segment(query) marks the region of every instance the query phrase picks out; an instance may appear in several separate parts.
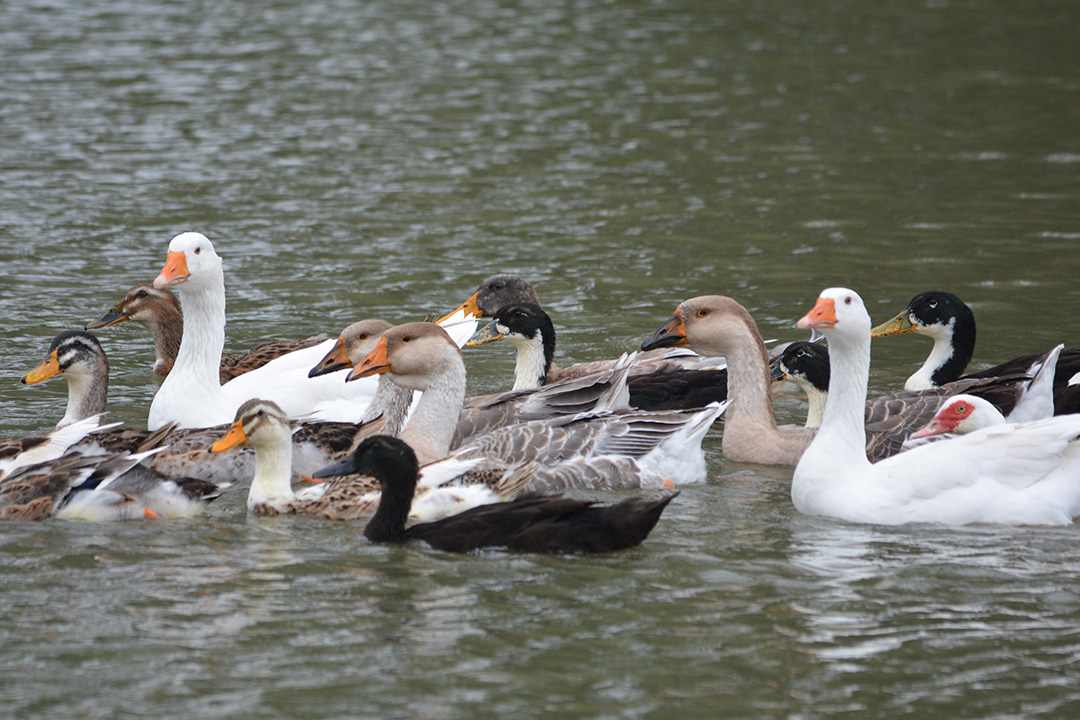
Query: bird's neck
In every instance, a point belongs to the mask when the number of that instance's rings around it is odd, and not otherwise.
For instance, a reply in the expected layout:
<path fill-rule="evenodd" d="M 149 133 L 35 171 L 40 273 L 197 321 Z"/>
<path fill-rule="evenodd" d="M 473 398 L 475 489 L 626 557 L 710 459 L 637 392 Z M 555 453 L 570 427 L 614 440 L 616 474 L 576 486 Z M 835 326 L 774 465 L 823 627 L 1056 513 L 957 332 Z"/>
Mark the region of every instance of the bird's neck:
<path fill-rule="evenodd" d="M 282 428 L 272 438 L 262 440 L 256 447 L 256 466 L 255 473 L 250 485 L 247 504 L 250 511 L 259 505 L 268 505 L 279 508 L 293 500 L 295 496 L 291 488 L 292 464 L 292 442 L 289 428 Z"/>
<path fill-rule="evenodd" d="M 416 479 L 415 473 L 410 473 L 407 468 L 389 466 L 379 468 L 376 478 L 380 481 L 381 493 L 378 508 L 366 527 L 364 533 L 365 537 L 374 542 L 400 542 L 404 540 L 405 528 L 415 491 Z"/>
<path fill-rule="evenodd" d="M 553 360 L 553 347 L 550 351 L 546 348 L 542 335 L 532 339 L 524 338 L 512 338 L 511 341 L 516 350 L 515 383 L 512 390 L 524 390 L 537 388 L 546 384 Z"/>
<path fill-rule="evenodd" d="M 423 389 L 422 395 L 400 437 L 413 448 L 421 465 L 448 456 L 465 396 L 466 372 L 463 362 L 448 363 Z"/>
<path fill-rule="evenodd" d="M 97 372 L 88 373 L 69 370 L 65 375 L 68 385 L 68 400 L 65 416 L 56 427 L 63 427 L 79 421 L 105 412 L 107 408 L 108 380 L 108 369 L 106 367 Z"/>

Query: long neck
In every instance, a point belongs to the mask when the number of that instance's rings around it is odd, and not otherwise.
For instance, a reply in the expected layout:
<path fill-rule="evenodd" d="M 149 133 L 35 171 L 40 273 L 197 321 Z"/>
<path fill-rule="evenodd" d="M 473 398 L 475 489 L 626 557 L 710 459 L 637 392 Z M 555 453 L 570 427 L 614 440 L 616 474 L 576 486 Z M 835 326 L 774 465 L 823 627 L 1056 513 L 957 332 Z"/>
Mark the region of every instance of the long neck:
<path fill-rule="evenodd" d="M 415 474 L 410 475 L 407 468 L 389 466 L 379 468 L 378 477 L 381 487 L 381 494 L 379 504 L 375 513 L 364 530 L 365 537 L 374 542 L 402 542 L 405 538 L 405 526 L 410 511 L 416 483 Z"/>
<path fill-rule="evenodd" d="M 108 381 L 108 367 L 102 367 L 93 372 L 85 372 L 71 368 L 64 374 L 68 384 L 68 401 L 65 416 L 56 427 L 63 427 L 106 411 L 107 405 Z"/>
<path fill-rule="evenodd" d="M 381 433 L 397 437 L 401 435 L 413 397 L 413 391 L 399 386 L 394 383 L 385 374 L 379 376 L 376 393 L 361 419 L 362 422 L 368 422 L 382 415 L 385 423 Z"/>
<path fill-rule="evenodd" d="M 868 466 L 865 447 L 865 408 L 870 362 L 870 338 L 868 332 L 866 337 L 838 337 L 835 341 L 830 337 L 831 372 L 828 397 L 821 426 L 811 447 L 816 453 L 825 453 L 831 462 L 849 464 L 853 467 Z"/>
<path fill-rule="evenodd" d="M 821 391 L 811 384 L 807 384 L 804 388 L 806 392 L 808 401 L 808 409 L 805 427 L 811 428 L 820 426 L 822 422 L 828 395 L 828 391 Z"/>
<path fill-rule="evenodd" d="M 411 418 L 399 436 L 413 448 L 421 465 L 440 459 L 448 455 L 465 396 L 466 372 L 462 361 L 445 364 L 424 390 Z"/>
<path fill-rule="evenodd" d="M 516 350 L 515 383 L 512 390 L 524 390 L 537 388 L 546 384 L 553 360 L 554 348 L 548 349 L 544 336 L 540 335 L 532 339 L 514 337 L 510 339 Z"/>
<path fill-rule="evenodd" d="M 294 494 L 291 487 L 292 466 L 292 445 L 291 436 L 287 428 L 281 428 L 271 437 L 262 439 L 256 447 L 256 470 L 250 486 L 247 504 L 249 509 L 254 509 L 257 505 L 264 504 L 280 506 L 294 499 Z"/>
<path fill-rule="evenodd" d="M 199 381 L 216 386 L 220 386 L 219 371 L 224 342 L 225 317 L 225 296 L 222 282 L 210 283 L 201 288 L 182 291 L 181 296 L 184 319 L 184 328 L 174 370 L 183 370 L 186 374 L 197 377 Z"/>
<path fill-rule="evenodd" d="M 750 422 L 776 428 L 771 402 L 771 382 L 767 354 L 760 334 L 748 325 L 743 325 L 742 337 L 737 338 L 724 349 L 729 371 L 727 377 L 729 405 L 726 411 L 726 427 L 736 424 Z"/>

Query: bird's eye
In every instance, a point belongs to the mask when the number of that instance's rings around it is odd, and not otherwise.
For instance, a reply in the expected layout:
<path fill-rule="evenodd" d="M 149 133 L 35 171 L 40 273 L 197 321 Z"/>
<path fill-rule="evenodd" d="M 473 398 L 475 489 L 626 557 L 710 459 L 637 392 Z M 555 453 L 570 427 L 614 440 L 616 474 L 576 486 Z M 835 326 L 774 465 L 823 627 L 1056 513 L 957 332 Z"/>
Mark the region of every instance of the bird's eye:
<path fill-rule="evenodd" d="M 140 290 L 136 293 L 136 297 L 141 299 L 147 297 L 148 293 L 144 290 Z"/>
<path fill-rule="evenodd" d="M 960 414 L 965 414 L 968 410 L 967 406 L 963 404 L 960 404 L 955 407 L 955 411 Z"/>
<path fill-rule="evenodd" d="M 194 250 L 194 254 L 196 254 L 197 255 L 201 253 L 201 246 L 197 246 Z"/>
<path fill-rule="evenodd" d="M 500 290 L 504 289 L 504 285 L 500 284 L 495 284 L 494 286 L 493 284 L 493 289 L 497 291 L 502 291 Z"/>
<path fill-rule="evenodd" d="M 928 306 L 931 308 L 936 308 L 936 307 L 938 303 L 937 299 L 932 299 L 928 301 Z"/>
<path fill-rule="evenodd" d="M 360 333 L 358 337 L 360 340 L 364 340 L 368 338 L 369 337 L 369 333 L 364 332 L 366 333 Z"/>
<path fill-rule="evenodd" d="M 851 296 L 847 296 L 844 300 L 845 305 L 851 305 L 853 300 Z"/>
<path fill-rule="evenodd" d="M 698 309 L 697 316 L 703 318 L 709 315 L 709 310 L 706 308 Z"/>
<path fill-rule="evenodd" d="M 804 357 L 808 354 L 805 350 L 800 348 L 799 350 L 798 348 L 797 353 L 796 353 L 798 357 Z"/>
<path fill-rule="evenodd" d="M 411 336 L 405 336 L 400 340 L 404 343 L 407 343 L 411 341 Z"/>

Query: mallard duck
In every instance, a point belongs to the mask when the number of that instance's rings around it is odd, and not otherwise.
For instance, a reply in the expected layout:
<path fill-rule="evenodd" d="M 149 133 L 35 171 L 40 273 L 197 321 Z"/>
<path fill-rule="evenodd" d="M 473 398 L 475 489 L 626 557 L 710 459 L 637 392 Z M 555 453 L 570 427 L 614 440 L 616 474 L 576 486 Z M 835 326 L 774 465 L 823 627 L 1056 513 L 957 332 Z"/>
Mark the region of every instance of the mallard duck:
<path fill-rule="evenodd" d="M 386 436 L 376 436 L 363 441 L 346 461 L 331 470 L 336 473 L 344 470 L 370 475 L 378 480 L 383 495 L 378 509 L 365 528 L 364 535 L 373 542 L 401 543 L 413 540 L 423 541 L 435 549 L 454 552 L 470 552 L 481 548 L 496 547 L 525 552 L 561 553 L 611 552 L 639 545 L 656 525 L 663 510 L 678 493 L 653 501 L 633 497 L 611 506 L 601 507 L 590 501 L 551 496 L 534 496 L 476 507 L 442 520 L 406 526 L 417 482 L 418 465 L 415 453 L 406 442 Z"/>
<path fill-rule="evenodd" d="M 251 512 L 263 515 L 294 514 L 312 515 L 333 520 L 348 520 L 370 515 L 379 502 L 378 483 L 369 477 L 346 476 L 293 493 L 291 485 L 292 449 L 290 420 L 277 405 L 269 401 L 254 399 L 242 404 L 227 433 L 213 445 L 210 452 L 219 453 L 244 444 L 253 446 L 256 456 L 256 472 L 250 486 L 247 504 Z M 415 495 L 413 512 L 421 518 L 443 517 L 480 504 L 494 502 L 501 498 L 515 494 L 528 479 L 532 469 L 524 467 L 490 480 L 489 484 L 470 483 L 455 487 L 441 487 L 452 480 L 466 478 L 478 463 L 449 460 L 425 466 L 425 479 Z M 350 473 L 349 469 L 333 466 L 336 470 L 313 473 L 320 477 Z"/>
<path fill-rule="evenodd" d="M 102 426 L 100 415 L 95 415 L 78 422 L 56 429 L 48 433 L 38 434 L 20 438 L 8 438 L 0 440 L 0 481 L 19 468 L 55 460 L 62 456 L 73 446 L 81 441 L 89 434 L 104 427 L 114 427 L 119 424 Z"/>
<path fill-rule="evenodd" d="M 906 333 L 914 333 L 930 337 L 934 343 L 927 360 L 905 383 L 905 389 L 919 389 L 940 386 L 961 378 L 985 378 L 1030 373 L 1032 365 L 1038 362 L 1044 354 L 1018 356 L 988 369 L 966 375 L 962 375 L 974 353 L 976 338 L 975 313 L 954 294 L 942 291 L 927 291 L 913 297 L 906 308 L 894 317 L 871 330 L 873 337 L 877 338 Z M 1058 414 L 1080 412 L 1080 393 L 1069 390 L 1067 381 L 1080 370 L 1080 349 L 1065 349 L 1058 356 L 1055 385 L 1055 407 Z"/>
<path fill-rule="evenodd" d="M 156 359 L 153 367 L 156 374 L 166 377 L 175 363 L 183 335 L 183 317 L 179 299 L 169 289 L 157 289 L 151 284 L 138 284 L 128 290 L 118 302 L 98 319 L 88 322 L 85 326 L 86 330 L 102 328 L 129 320 L 137 322 L 149 330 L 154 340 Z M 244 353 L 224 353 L 221 358 L 219 373 L 220 382 L 224 383 L 237 376 L 253 370 L 282 355 L 319 344 L 327 339 L 326 335 L 318 335 L 298 340 L 277 340 L 263 343 Z"/>
<path fill-rule="evenodd" d="M 514 303 L 501 308 L 490 323 L 477 331 L 466 345 L 478 345 L 505 339 L 516 349 L 515 383 L 512 390 L 532 389 L 584 376 L 560 370 L 554 363 L 556 338 L 554 326 L 549 316 L 540 306 L 529 303 Z M 627 379 L 629 406 L 644 410 L 661 410 L 698 408 L 726 399 L 726 369 L 691 370 L 665 362 L 651 362 L 646 370 L 633 373 L 636 357 L 627 357 L 626 365 L 631 374 Z"/>
<path fill-rule="evenodd" d="M 145 459 L 145 465 L 164 477 L 173 478 L 192 477 L 216 483 L 225 483 L 252 477 L 255 470 L 254 452 L 249 450 L 224 456 L 211 455 L 209 448 L 228 427 L 224 424 L 205 428 L 176 428 L 169 424 L 155 431 L 109 426 L 84 435 L 73 447 L 81 449 L 99 447 L 112 452 L 140 453 L 162 442 L 169 446 Z M 34 384 L 59 375 L 68 382 L 69 394 L 66 412 L 58 427 L 102 415 L 106 411 L 109 369 L 106 354 L 98 341 L 92 334 L 82 331 L 63 331 L 54 338 L 43 363 L 22 377 L 22 383 Z M 302 421 L 293 437 L 294 477 L 306 475 L 340 458 L 365 436 L 384 429 L 380 418 L 361 424 L 336 422 Z"/>
<path fill-rule="evenodd" d="M 629 409 L 602 413 L 586 413 L 501 427 L 463 444 L 451 455 L 457 459 L 482 458 L 491 468 L 535 462 L 538 466 L 531 488 L 600 487 L 661 487 L 666 482 L 702 481 L 705 471 L 700 442 L 713 420 L 724 410 L 719 404 L 697 411 L 644 412 Z M 408 443 L 423 463 L 449 456 L 455 427 L 464 398 L 467 375 L 461 351 L 437 324 L 411 323 L 389 329 L 379 340 L 374 351 L 352 370 L 349 379 L 387 372 L 395 383 L 424 393 L 400 437 Z"/>
<path fill-rule="evenodd" d="M 871 465 L 865 456 L 862 423 L 870 364 L 870 317 L 859 295 L 846 287 L 823 290 L 814 308 L 798 322 L 799 327 L 820 329 L 829 341 L 832 367 L 829 398 L 820 430 L 796 467 L 791 490 L 793 503 L 800 512 L 866 523 L 889 524 L 933 522 L 955 525 L 978 522 L 1013 524 L 1069 524 L 1080 512 L 1080 415 L 1059 416 L 1035 423 L 1040 431 L 1028 434 L 1011 425 L 1001 425 L 945 441 L 928 444 Z"/>

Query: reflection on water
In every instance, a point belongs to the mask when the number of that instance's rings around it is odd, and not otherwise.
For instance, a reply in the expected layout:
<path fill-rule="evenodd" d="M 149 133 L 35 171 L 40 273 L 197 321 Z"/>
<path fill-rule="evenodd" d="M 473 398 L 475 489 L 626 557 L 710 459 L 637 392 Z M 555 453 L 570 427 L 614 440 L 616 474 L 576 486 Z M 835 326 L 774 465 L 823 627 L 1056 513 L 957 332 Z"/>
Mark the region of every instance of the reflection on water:
<path fill-rule="evenodd" d="M 6 9 L 0 31 L 0 309 L 4 322 L 0 434 L 50 428 L 63 414 L 64 384 L 18 385 L 57 333 L 96 317 L 130 285 L 158 275 L 170 236 L 192 228 L 207 233 L 224 259 L 228 297 L 227 350 L 244 350 L 265 339 L 335 332 L 363 316 L 405 321 L 454 308 L 490 273 L 521 272 L 536 285 L 559 330 L 559 360 L 568 363 L 632 351 L 687 296 L 726 292 L 750 308 L 767 338 L 796 339 L 792 326 L 825 285 L 859 289 L 877 322 L 892 316 L 919 290 L 950 289 L 972 304 L 980 325 L 975 367 L 1068 342 L 1080 298 L 1071 261 L 1080 231 L 1077 5 L 938 2 L 884 7 L 834 0 L 778 6 L 685 2 L 286 2 L 197 4 L 20 2 Z M 685 488 L 644 547 L 606 558 L 541 558 L 493 553 L 457 558 L 419 548 L 371 547 L 353 525 L 247 517 L 240 487 L 194 522 L 88 526 L 61 523 L 1 526 L 0 700 L 14 717 L 462 716 L 823 716 L 1070 717 L 1078 710 L 1075 528 L 1021 530 L 858 527 L 795 515 L 788 496 L 789 470 L 725 463 L 717 427 L 705 442 L 711 480 Z M 99 331 L 111 365 L 110 416 L 140 426 L 157 385 L 146 331 L 128 324 Z M 905 338 L 874 345 L 873 392 L 896 389 L 928 352 L 928 343 Z M 512 354 L 484 348 L 467 351 L 472 392 L 509 388 Z M 780 421 L 802 423 L 803 401 L 790 395 L 777 400 Z"/>

